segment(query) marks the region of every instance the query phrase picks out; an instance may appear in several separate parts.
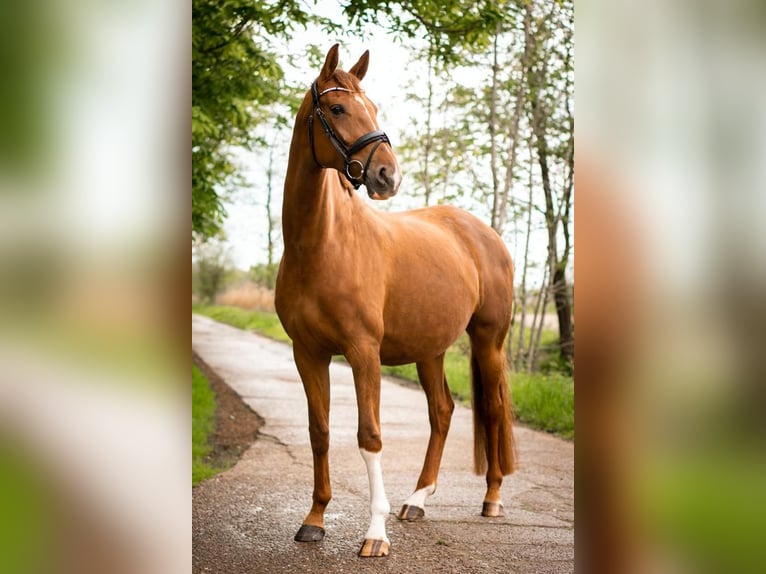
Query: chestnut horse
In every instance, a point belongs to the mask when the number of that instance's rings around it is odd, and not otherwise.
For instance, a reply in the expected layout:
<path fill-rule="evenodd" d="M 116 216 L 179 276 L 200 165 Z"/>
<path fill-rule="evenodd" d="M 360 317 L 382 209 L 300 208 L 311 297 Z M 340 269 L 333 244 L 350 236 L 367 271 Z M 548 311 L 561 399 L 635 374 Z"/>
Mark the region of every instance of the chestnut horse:
<path fill-rule="evenodd" d="M 329 365 L 332 355 L 343 355 L 352 368 L 358 407 L 358 445 L 369 476 L 371 521 L 359 554 L 363 556 L 386 556 L 390 545 L 384 525 L 390 508 L 384 489 L 381 465 L 382 442 L 379 415 L 381 366 L 414 363 L 427 398 L 431 433 L 423 468 L 414 491 L 397 515 L 400 520 L 415 520 L 424 516 L 425 499 L 435 492 L 441 458 L 454 406 L 443 368 L 445 352 L 465 329 L 470 337 L 474 427 L 474 466 L 478 475 L 486 471 L 487 488 L 482 511 L 483 516 L 500 516 L 503 511 L 500 490 L 503 477 L 514 470 L 512 418 L 503 347 L 511 319 L 513 268 L 511 258 L 496 232 L 468 213 L 452 207 L 440 206 L 399 213 L 375 211 L 353 192 L 363 183 L 371 199 L 384 200 L 396 194 L 401 180 L 401 171 L 386 134 L 378 129 L 375 106 L 359 86 L 368 68 L 369 51 L 347 72 L 338 69 L 338 44 L 329 49 L 323 68 L 302 102 L 295 122 L 284 189 L 283 220 L 284 253 L 276 282 L 276 310 L 293 343 L 294 357 L 307 397 L 314 470 L 313 504 L 294 540 L 317 541 L 324 539 L 324 513 L 331 496 L 328 461 L 330 388 Z"/>

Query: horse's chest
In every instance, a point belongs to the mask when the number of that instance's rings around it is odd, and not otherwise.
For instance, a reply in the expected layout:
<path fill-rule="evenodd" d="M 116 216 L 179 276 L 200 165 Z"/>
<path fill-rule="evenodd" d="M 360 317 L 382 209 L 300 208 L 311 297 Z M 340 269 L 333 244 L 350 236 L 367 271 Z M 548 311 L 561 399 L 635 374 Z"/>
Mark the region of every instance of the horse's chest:
<path fill-rule="evenodd" d="M 365 289 L 362 281 L 347 273 L 337 272 L 331 273 L 324 270 L 310 274 L 285 270 L 281 275 L 277 287 L 276 307 L 277 311 L 288 334 L 293 338 L 306 342 L 320 342 L 323 347 L 334 348 L 352 332 L 367 328 L 377 322 L 374 318 L 382 316 L 381 305 L 375 303 L 375 299 L 382 302 L 382 296 L 374 297 L 370 291 Z"/>

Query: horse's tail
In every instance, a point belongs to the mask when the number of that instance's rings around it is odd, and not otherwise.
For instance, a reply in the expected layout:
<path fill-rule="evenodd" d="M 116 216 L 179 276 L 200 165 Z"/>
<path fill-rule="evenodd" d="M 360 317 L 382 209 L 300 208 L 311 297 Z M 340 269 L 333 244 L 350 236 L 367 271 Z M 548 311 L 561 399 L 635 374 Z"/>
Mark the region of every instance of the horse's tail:
<path fill-rule="evenodd" d="M 474 469 L 476 474 L 484 474 L 487 470 L 487 435 L 488 431 L 497 433 L 500 470 L 504 476 L 510 474 L 515 470 L 515 446 L 513 434 L 513 418 L 512 407 L 506 374 L 505 357 L 501 350 L 497 356 L 501 357 L 499 371 L 492 373 L 494 380 L 490 381 L 485 380 L 490 373 L 483 373 L 473 349 L 471 355 L 471 369 L 474 435 Z"/>

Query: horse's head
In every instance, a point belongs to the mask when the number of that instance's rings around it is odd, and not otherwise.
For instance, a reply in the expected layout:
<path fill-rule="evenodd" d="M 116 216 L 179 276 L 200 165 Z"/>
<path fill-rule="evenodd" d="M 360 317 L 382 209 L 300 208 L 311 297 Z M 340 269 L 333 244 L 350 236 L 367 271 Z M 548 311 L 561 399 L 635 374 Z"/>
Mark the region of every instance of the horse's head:
<path fill-rule="evenodd" d="M 364 183 L 371 198 L 380 200 L 389 198 L 397 193 L 401 178 L 401 171 L 386 134 L 380 130 L 376 120 L 377 108 L 366 96 L 360 85 L 360 80 L 365 76 L 369 61 L 369 51 L 365 52 L 348 72 L 338 69 L 338 47 L 336 43 L 329 51 L 320 74 L 313 84 L 307 100 L 311 108 L 308 124 L 310 143 L 315 162 L 321 167 L 337 169 L 357 188 Z"/>

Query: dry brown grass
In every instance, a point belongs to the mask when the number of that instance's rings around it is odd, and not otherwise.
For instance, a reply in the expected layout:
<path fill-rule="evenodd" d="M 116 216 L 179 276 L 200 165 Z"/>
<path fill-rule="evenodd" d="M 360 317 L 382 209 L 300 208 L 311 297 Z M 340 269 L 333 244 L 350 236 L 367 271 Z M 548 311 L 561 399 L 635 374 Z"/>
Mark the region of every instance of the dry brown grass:
<path fill-rule="evenodd" d="M 271 290 L 251 282 L 247 282 L 231 287 L 223 293 L 217 296 L 216 301 L 219 304 L 239 307 L 244 309 L 274 312 L 274 292 Z"/>

